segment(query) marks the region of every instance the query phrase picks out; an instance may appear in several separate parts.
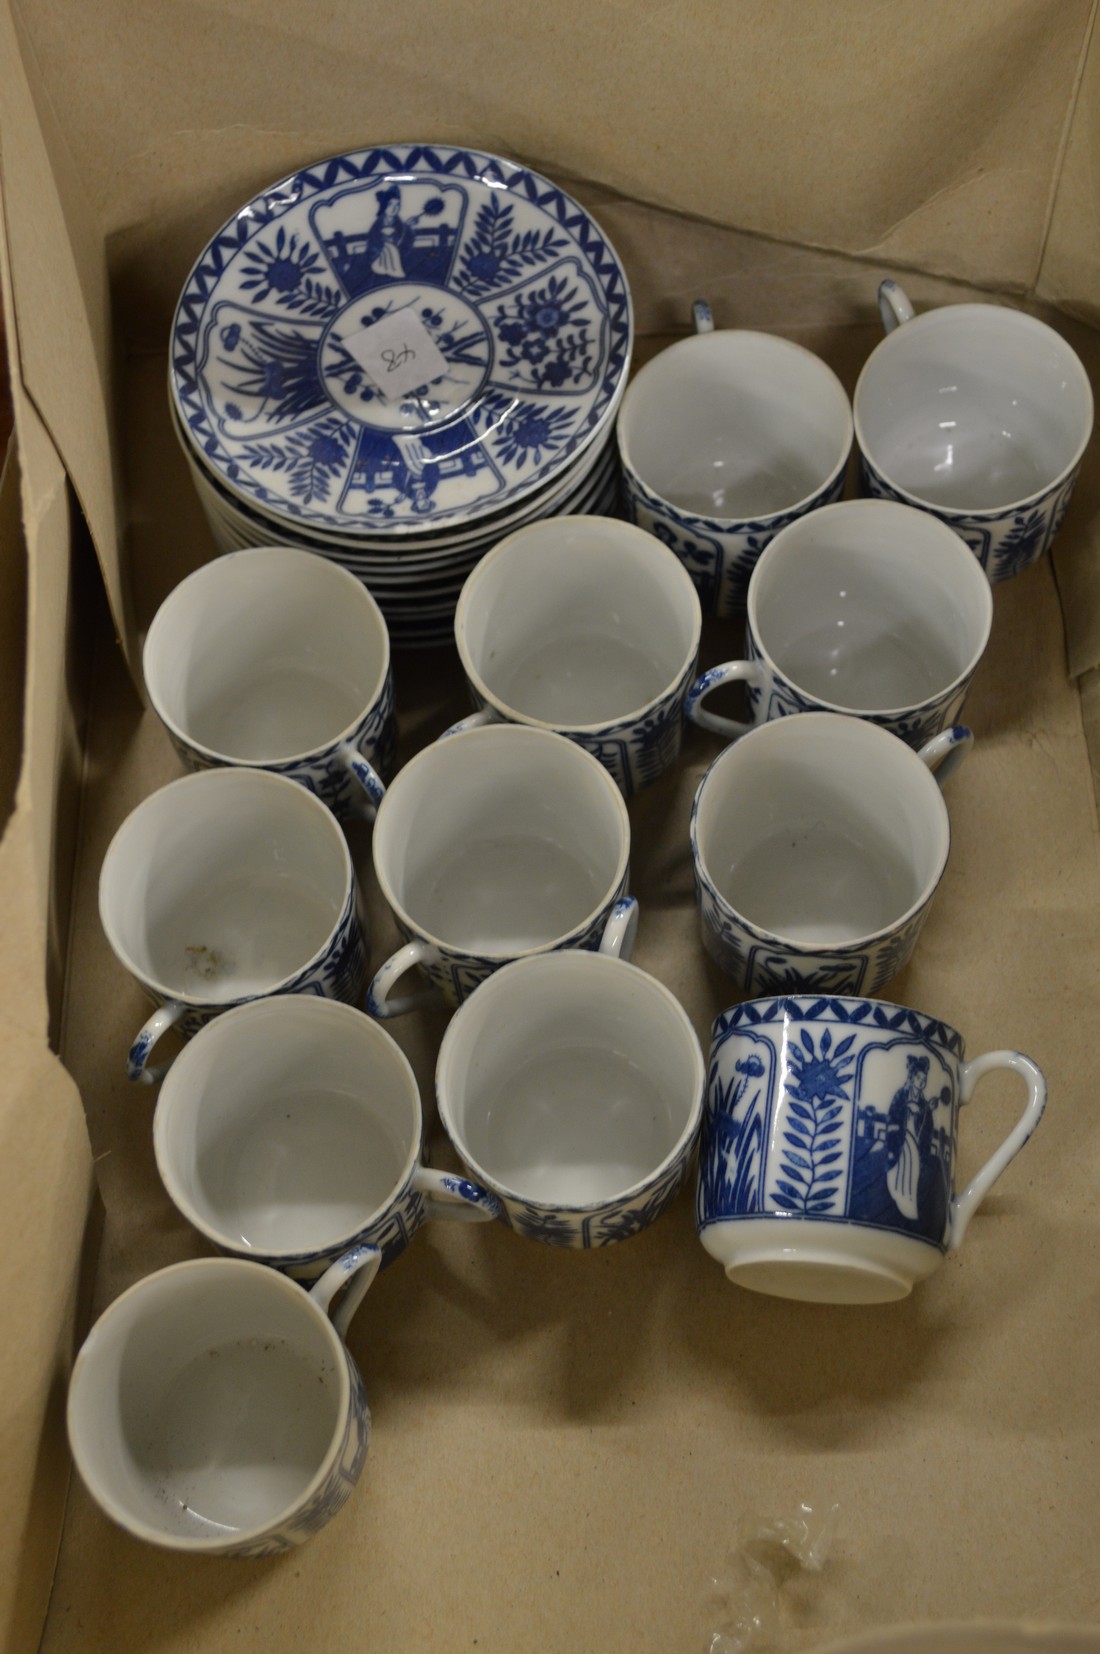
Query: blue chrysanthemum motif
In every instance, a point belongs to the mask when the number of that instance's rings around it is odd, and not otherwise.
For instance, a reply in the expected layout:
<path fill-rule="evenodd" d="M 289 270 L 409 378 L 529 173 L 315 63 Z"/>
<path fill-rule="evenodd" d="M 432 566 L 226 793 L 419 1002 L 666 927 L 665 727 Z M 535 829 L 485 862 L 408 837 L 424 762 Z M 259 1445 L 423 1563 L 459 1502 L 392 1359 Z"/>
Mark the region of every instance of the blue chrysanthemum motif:
<path fill-rule="evenodd" d="M 522 499 L 560 474 L 605 427 L 625 384 L 633 333 L 629 295 L 620 261 L 588 214 L 547 180 L 512 163 L 462 149 L 415 145 L 352 152 L 317 164 L 265 191 L 231 219 L 206 247 L 185 284 L 172 329 L 171 383 L 177 421 L 203 471 L 241 503 L 300 523 L 344 531 L 461 524 Z"/>

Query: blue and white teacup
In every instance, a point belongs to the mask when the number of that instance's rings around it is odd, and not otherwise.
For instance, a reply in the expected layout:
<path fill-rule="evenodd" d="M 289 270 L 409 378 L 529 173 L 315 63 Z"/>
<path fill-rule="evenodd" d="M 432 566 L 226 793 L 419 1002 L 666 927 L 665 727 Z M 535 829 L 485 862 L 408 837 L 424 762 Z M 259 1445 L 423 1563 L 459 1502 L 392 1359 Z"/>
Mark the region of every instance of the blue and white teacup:
<path fill-rule="evenodd" d="M 915 505 L 936 515 L 968 543 L 992 583 L 1009 578 L 1031 565 L 1050 547 L 1064 517 L 1093 424 L 1093 396 L 1086 372 L 1072 348 L 1051 327 L 1012 307 L 983 304 L 946 305 L 917 316 L 901 287 L 890 279 L 879 286 L 879 310 L 887 333 L 864 365 L 853 398 L 864 493 Z"/>
<path fill-rule="evenodd" d="M 149 699 L 185 765 L 191 770 L 240 765 L 266 769 L 304 784 L 340 816 L 373 817 L 396 756 L 396 725 L 389 639 L 385 621 L 373 597 L 353 573 L 319 555 L 274 545 L 240 550 L 214 559 L 185 578 L 162 603 L 147 634 L 142 663 Z"/>
<path fill-rule="evenodd" d="M 721 753 L 701 780 L 692 808 L 690 835 L 703 945 L 744 996 L 775 992 L 874 993 L 908 962 L 946 866 L 950 841 L 949 820 L 938 780 L 963 759 L 972 742 L 970 730 L 954 725 L 916 753 L 889 732 L 859 718 L 815 711 L 760 724 Z"/>
<path fill-rule="evenodd" d="M 267 1264 L 310 1282 L 353 1247 L 373 1245 L 386 1265 L 399 1255 L 428 1217 L 489 1220 L 499 1214 L 498 1200 L 470 1182 L 423 1165 L 423 1119 L 417 1083 L 408 1059 L 382 1026 L 352 1006 L 315 996 L 268 997 L 224 1014 L 199 1032 L 176 1059 L 159 1094 L 153 1124 L 154 1152 L 164 1187 L 182 1215 L 223 1253 Z"/>
<path fill-rule="evenodd" d="M 712 667 L 693 684 L 686 701 L 686 716 L 698 725 L 733 740 L 755 725 L 791 713 L 823 710 L 854 714 L 878 724 L 916 748 L 958 721 L 971 680 L 989 639 L 993 609 L 990 585 L 963 540 L 932 515 L 891 502 L 865 499 L 828 505 L 782 530 L 762 553 L 749 581 L 746 634 L 747 658 Z M 704 702 L 721 684 L 744 681 L 753 723 L 740 723 L 707 710 Z"/>
<path fill-rule="evenodd" d="M 744 611 L 749 579 L 757 558 L 776 533 L 800 517 L 842 496 L 853 435 L 852 411 L 846 393 L 833 371 L 809 350 L 780 336 L 739 329 L 714 331 L 708 306 L 695 304 L 696 334 L 666 348 L 642 367 L 627 387 L 617 425 L 626 514 L 634 523 L 665 541 L 683 562 L 694 580 L 704 611 L 726 618 Z"/>
<path fill-rule="evenodd" d="M 148 1066 L 153 1047 L 170 1027 L 187 1040 L 216 1016 L 237 1005 L 273 994 L 310 994 L 355 1003 L 362 997 L 367 965 L 365 925 L 350 851 L 337 819 L 314 794 L 282 776 L 246 767 L 201 771 L 166 785 L 139 804 L 116 831 L 102 864 L 99 886 L 100 921 L 115 955 L 159 1007 L 134 1038 L 126 1063 L 129 1079 L 151 1084 L 166 1071 Z"/>
<path fill-rule="evenodd" d="M 701 1118 L 706 1063 L 690 1020 L 673 995 L 656 979 L 614 955 L 574 951 L 526 957 L 504 967 L 482 983 L 457 1011 L 443 1036 L 435 1079 L 440 1117 L 454 1148 L 474 1179 L 499 1198 L 504 1223 L 529 1238 L 569 1248 L 599 1247 L 632 1236 L 657 1218 L 671 1202 L 690 1171 Z"/>
<path fill-rule="evenodd" d="M 1036 1064 L 1015 1050 L 995 1051 L 966 1062 L 962 1036 L 949 1026 L 920 1012 L 865 998 L 760 998 L 720 1014 L 714 1025 L 697 1189 L 697 1224 L 701 1242 L 736 1284 L 784 1297 L 842 1304 L 897 1300 L 937 1268 L 947 1250 L 960 1246 L 976 1207 L 1034 1131 L 1046 1103 L 1046 1084 Z M 1024 1111 L 1004 1142 L 959 1195 L 953 1189 L 959 1112 L 983 1076 L 999 1068 L 1015 1071 L 1028 1087 Z"/>
<path fill-rule="evenodd" d="M 67 1422 L 74 1462 L 89 1492 L 109 1518 L 138 1539 L 180 1553 L 254 1558 L 285 1552 L 316 1534 L 348 1501 L 366 1462 L 372 1422 L 361 1375 L 344 1342 L 350 1321 L 380 1266 L 378 1249 L 361 1246 L 339 1259 L 308 1292 L 295 1282 L 248 1260 L 217 1258 L 178 1263 L 141 1279 L 113 1302 L 96 1322 L 77 1356 L 69 1388 Z"/>
<path fill-rule="evenodd" d="M 682 738 L 684 697 L 697 665 L 702 616 L 696 589 L 682 564 L 659 539 L 632 525 L 604 517 L 568 516 L 531 524 L 504 539 L 480 561 L 463 586 L 455 617 L 455 641 L 477 711 L 455 728 L 463 729 L 498 720 L 553 730 L 582 746 L 608 769 L 627 796 L 657 780 L 678 759 Z"/>
<path fill-rule="evenodd" d="M 423 1003 L 457 1005 L 500 966 L 527 954 L 599 947 L 627 892 L 631 828 L 623 796 L 609 772 L 590 754 L 564 736 L 533 726 L 501 723 L 454 732 L 418 752 L 397 774 L 379 807 L 372 837 L 372 853 L 378 884 L 405 942 L 377 971 L 368 989 L 368 1009 L 382 1019 L 400 1015 Z M 392 992 L 402 976 L 415 967 L 428 987 L 401 997 Z"/>

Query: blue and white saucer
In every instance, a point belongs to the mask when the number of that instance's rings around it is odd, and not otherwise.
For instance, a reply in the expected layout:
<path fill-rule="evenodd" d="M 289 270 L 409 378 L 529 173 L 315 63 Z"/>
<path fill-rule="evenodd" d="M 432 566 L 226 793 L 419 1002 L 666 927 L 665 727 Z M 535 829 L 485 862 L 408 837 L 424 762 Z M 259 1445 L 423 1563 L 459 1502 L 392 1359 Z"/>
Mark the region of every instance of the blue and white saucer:
<path fill-rule="evenodd" d="M 466 526 L 534 495 L 579 462 L 590 445 L 607 434 L 625 386 L 633 338 L 628 282 L 612 246 L 584 208 L 546 179 L 505 159 L 445 146 L 409 145 L 357 151 L 315 164 L 268 188 L 233 216 L 205 248 L 186 281 L 172 326 L 170 380 L 173 404 L 191 459 L 219 486 L 274 523 L 349 536 L 399 538 Z"/>

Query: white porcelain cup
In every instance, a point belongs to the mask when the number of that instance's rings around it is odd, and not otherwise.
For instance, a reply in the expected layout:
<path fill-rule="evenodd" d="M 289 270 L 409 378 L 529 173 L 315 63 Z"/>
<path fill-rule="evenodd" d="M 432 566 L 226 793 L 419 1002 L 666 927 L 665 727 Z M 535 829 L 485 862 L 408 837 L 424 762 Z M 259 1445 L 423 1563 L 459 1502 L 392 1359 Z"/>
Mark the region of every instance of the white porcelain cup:
<path fill-rule="evenodd" d="M 490 1220 L 498 1215 L 498 1202 L 473 1184 L 422 1165 L 423 1117 L 415 1076 L 406 1056 L 384 1028 L 352 1005 L 301 995 L 269 997 L 227 1012 L 201 1030 L 171 1067 L 158 1096 L 153 1128 L 154 1149 L 161 1180 L 179 1212 L 222 1252 L 279 1267 L 300 1280 L 312 1280 L 354 1246 L 374 1245 L 386 1265 L 401 1253 L 428 1216 Z"/>
<path fill-rule="evenodd" d="M 368 1007 L 375 1016 L 391 1018 L 424 1003 L 457 1004 L 498 967 L 524 954 L 568 948 L 596 949 L 627 888 L 631 828 L 622 794 L 608 771 L 578 745 L 552 732 L 524 725 L 494 724 L 449 735 L 418 753 L 394 778 L 379 809 L 371 846 L 378 884 L 406 941 L 375 975 L 368 991 Z M 415 966 L 429 982 L 426 990 L 399 997 L 392 992 L 400 978 Z"/>
<path fill-rule="evenodd" d="M 344 568 L 310 552 L 275 546 L 245 549 L 214 559 L 185 578 L 162 603 L 147 634 L 142 661 L 148 697 L 189 770 L 229 765 L 266 768 L 303 783 L 341 816 L 373 816 L 394 761 L 396 732 L 389 638 L 381 610 L 365 586 Z"/>
<path fill-rule="evenodd" d="M 703 945 L 745 996 L 790 992 L 874 994 L 908 961 L 947 863 L 950 839 L 948 812 L 931 766 L 940 762 L 940 777 L 970 749 L 971 731 L 954 725 L 916 753 L 895 736 L 860 718 L 813 711 L 761 724 L 722 752 L 702 779 L 693 804 L 690 833 Z"/>
<path fill-rule="evenodd" d="M 594 1247 L 630 1237 L 656 1218 L 672 1200 L 689 1171 L 701 1119 L 705 1064 L 697 1036 L 684 1010 L 664 985 L 619 957 L 575 951 L 526 957 L 504 967 L 482 984 L 457 1011 L 443 1036 L 436 1073 L 439 1114 L 453 1145 L 472 1175 L 499 1198 L 505 1223 L 530 1238 L 568 1247 Z"/>
<path fill-rule="evenodd" d="M 782 530 L 763 552 L 750 578 L 747 611 L 747 658 L 712 667 L 693 684 L 686 701 L 687 718 L 728 739 L 736 739 L 754 725 L 796 712 L 826 710 L 858 714 L 918 747 L 959 719 L 972 676 L 984 652 L 993 619 L 991 586 L 963 540 L 932 515 L 893 502 L 865 499 L 828 505 Z M 717 687 L 732 680 L 745 682 L 753 724 L 740 723 L 709 711 L 704 702 Z"/>
<path fill-rule="evenodd" d="M 960 1248 L 976 1209 L 1036 1128 L 1046 1105 L 1046 1082 L 1035 1064 L 1015 1049 L 990 1052 L 966 1061 L 963 1037 L 946 1023 L 909 1008 L 861 997 L 786 995 L 744 1002 L 719 1016 L 713 1027 L 696 1206 L 699 1239 L 735 1283 L 777 1296 L 829 1303 L 876 1303 L 900 1299 L 939 1266 L 948 1250 Z M 1006 1069 L 1022 1079 L 1027 1095 L 1019 1118 L 995 1152 L 956 1194 L 956 1166 L 960 1111 L 984 1075 Z"/>
<path fill-rule="evenodd" d="M 311 1537 L 344 1505 L 360 1476 L 369 1446 L 370 1415 L 361 1377 L 343 1342 L 347 1327 L 380 1264 L 378 1249 L 363 1246 L 335 1263 L 311 1290 L 256 1263 L 220 1257 L 171 1265 L 139 1281 L 112 1303 L 92 1328 L 74 1364 L 68 1399 L 68 1432 L 75 1463 L 88 1491 L 108 1516 L 135 1537 L 168 1549 L 195 1554 L 259 1557 L 287 1550 Z M 341 1290 L 345 1295 L 330 1319 L 331 1306 Z"/>
<path fill-rule="evenodd" d="M 853 434 L 852 412 L 846 393 L 834 372 L 808 349 L 778 336 L 742 329 L 714 330 L 707 305 L 695 304 L 696 333 L 663 350 L 640 369 L 627 387 L 617 425 L 626 512 L 633 522 L 664 540 L 684 563 L 696 584 L 704 611 L 726 618 L 743 611 L 752 567 L 769 540 L 790 522 L 842 495 Z"/>
<path fill-rule="evenodd" d="M 920 507 L 940 517 L 968 543 L 992 582 L 1020 573 L 1048 549 L 1064 516 L 1093 423 L 1093 398 L 1087 375 L 1075 352 L 1051 327 L 1012 307 L 982 304 L 946 305 L 917 316 L 899 284 L 888 280 L 879 287 L 879 308 L 887 333 L 863 367 L 854 396 L 855 425 L 865 492 Z"/>
<path fill-rule="evenodd" d="M 284 777 L 245 767 L 202 771 L 169 784 L 143 801 L 119 827 L 103 860 L 99 885 L 99 917 L 113 952 L 159 1007 L 136 1035 L 128 1056 L 129 1078 L 149 1084 L 165 1072 L 148 1066 L 153 1047 L 169 1027 L 188 1039 L 213 1017 L 235 1005 L 274 993 L 306 993 L 353 1002 L 361 997 L 366 971 L 366 943 L 354 870 L 345 837 L 335 817 L 317 797 Z"/>
<path fill-rule="evenodd" d="M 463 587 L 455 615 L 455 639 L 470 690 L 480 710 L 457 727 L 466 728 L 493 721 L 530 724 L 568 736 L 604 764 L 627 795 L 658 779 L 677 759 L 681 745 L 684 696 L 696 667 L 701 627 L 700 601 L 685 567 L 659 539 L 629 524 L 609 518 L 578 516 L 530 524 L 502 541 L 478 563 Z"/>

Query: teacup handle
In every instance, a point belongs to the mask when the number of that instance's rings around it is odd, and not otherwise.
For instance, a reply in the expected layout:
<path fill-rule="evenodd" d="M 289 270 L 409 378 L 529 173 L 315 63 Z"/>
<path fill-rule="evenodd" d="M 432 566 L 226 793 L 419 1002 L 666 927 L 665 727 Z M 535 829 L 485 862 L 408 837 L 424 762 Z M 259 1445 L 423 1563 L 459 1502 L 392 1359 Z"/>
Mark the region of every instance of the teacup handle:
<path fill-rule="evenodd" d="M 483 706 L 472 714 L 449 727 L 444 731 L 440 739 L 472 729 L 503 721 L 495 710 L 488 706 Z"/>
<path fill-rule="evenodd" d="M 622 897 L 617 900 L 606 923 L 598 951 L 603 955 L 630 961 L 632 954 L 639 921 L 639 905 L 637 899 L 632 897 Z"/>
<path fill-rule="evenodd" d="M 376 1018 L 383 1020 L 403 1015 L 414 1009 L 429 1005 L 438 1006 L 443 999 L 436 987 L 429 987 L 410 994 L 390 998 L 390 989 L 408 971 L 421 964 L 437 962 L 439 956 L 434 947 L 422 940 L 418 939 L 402 946 L 381 966 L 372 979 L 367 992 L 367 1011 Z"/>
<path fill-rule="evenodd" d="M 159 1082 L 164 1076 L 171 1063 L 155 1067 L 148 1067 L 148 1061 L 153 1049 L 163 1034 L 177 1023 L 183 1014 L 185 1008 L 180 1002 L 168 1001 L 165 1005 L 157 1009 L 146 1021 L 132 1043 L 127 1058 L 127 1075 L 131 1082 L 149 1085 Z"/>
<path fill-rule="evenodd" d="M 699 726 L 720 735 L 731 741 L 743 736 L 753 727 L 751 723 L 743 723 L 706 711 L 702 703 L 711 692 L 722 684 L 735 681 L 743 681 L 763 690 L 765 686 L 764 668 L 757 662 L 742 660 L 723 664 L 709 669 L 698 678 L 688 691 L 684 705 L 685 718 Z"/>
<path fill-rule="evenodd" d="M 714 323 L 711 308 L 708 302 L 698 298 L 693 304 L 692 309 L 693 328 L 696 334 L 707 334 L 714 331 Z"/>
<path fill-rule="evenodd" d="M 365 797 L 357 813 L 362 819 L 373 821 L 386 791 L 384 784 L 371 764 L 349 743 L 344 743 L 338 750 L 338 759 L 362 787 Z"/>
<path fill-rule="evenodd" d="M 884 332 L 888 334 L 914 317 L 916 311 L 904 290 L 896 280 L 888 278 L 881 282 L 878 291 L 878 304 Z"/>
<path fill-rule="evenodd" d="M 962 765 L 973 744 L 973 733 L 967 726 L 955 725 L 935 736 L 919 749 L 918 755 L 934 773 L 940 786 Z"/>
<path fill-rule="evenodd" d="M 492 1221 L 501 1215 L 501 1204 L 496 1196 L 468 1178 L 418 1165 L 413 1173 L 413 1188 L 425 1197 L 427 1214 L 430 1218 L 472 1222 Z"/>
<path fill-rule="evenodd" d="M 1043 1074 L 1032 1060 L 1017 1051 L 1004 1050 L 987 1053 L 963 1064 L 960 1070 L 960 1104 L 969 1101 L 979 1080 L 987 1073 L 997 1069 L 1009 1069 L 1019 1074 L 1026 1083 L 1028 1095 L 1023 1111 L 1017 1123 L 1000 1147 L 975 1176 L 960 1195 L 953 1197 L 950 1212 L 949 1246 L 953 1249 L 961 1245 L 971 1217 L 989 1190 L 1032 1134 L 1046 1106 L 1047 1090 Z"/>
<path fill-rule="evenodd" d="M 309 1291 L 309 1295 L 330 1318 L 341 1339 L 345 1339 L 351 1321 L 380 1267 L 382 1256 L 380 1249 L 368 1244 L 362 1244 L 351 1249 L 330 1266 Z M 346 1287 L 346 1291 L 337 1309 L 333 1313 L 330 1307 L 337 1294 Z"/>

